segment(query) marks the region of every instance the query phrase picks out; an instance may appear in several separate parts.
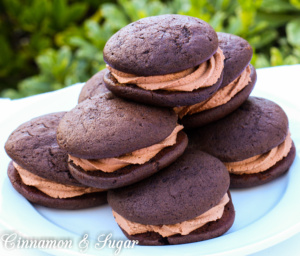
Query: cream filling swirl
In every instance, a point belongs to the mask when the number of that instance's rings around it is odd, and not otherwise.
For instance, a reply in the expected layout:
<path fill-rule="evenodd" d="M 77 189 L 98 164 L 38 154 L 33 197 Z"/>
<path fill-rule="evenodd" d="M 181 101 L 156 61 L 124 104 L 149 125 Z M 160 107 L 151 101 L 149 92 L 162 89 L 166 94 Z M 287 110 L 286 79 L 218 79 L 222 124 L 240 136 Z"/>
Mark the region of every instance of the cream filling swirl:
<path fill-rule="evenodd" d="M 76 186 L 66 185 L 51 181 L 40 177 L 28 171 L 20 166 L 14 162 L 13 161 L 13 166 L 15 167 L 19 174 L 21 178 L 23 183 L 28 186 L 32 186 L 36 188 L 49 196 L 53 198 L 69 198 L 79 196 L 85 194 L 104 191 L 105 190 L 95 188 L 87 187 L 78 187 Z"/>
<path fill-rule="evenodd" d="M 217 82 L 220 77 L 223 70 L 225 58 L 222 51 L 219 47 L 217 51 L 208 61 L 206 61 L 195 68 L 192 68 L 175 73 L 163 75 L 153 76 L 136 76 L 133 74 L 125 73 L 117 70 L 107 65 L 107 67 L 111 73 L 121 85 L 128 84 L 134 84 L 137 86 L 146 90 L 156 90 L 179 91 L 191 91 L 211 86 Z"/>
<path fill-rule="evenodd" d="M 288 134 L 284 142 L 282 143 L 278 146 L 272 149 L 268 152 L 264 154 L 254 156 L 250 158 L 241 161 L 235 162 L 223 162 L 230 173 L 237 174 L 250 174 L 262 172 L 267 170 L 273 166 L 278 162 L 288 155 L 292 146 L 292 141 L 290 132 L 288 132 Z"/>
<path fill-rule="evenodd" d="M 251 81 L 251 76 L 250 78 L 251 70 L 249 65 L 248 65 L 239 77 L 238 77 L 233 81 L 224 87 L 220 89 L 213 95 L 208 99 L 206 101 L 202 102 L 192 105 L 189 106 L 175 107 L 174 110 L 178 115 L 180 119 L 187 115 L 191 115 L 197 113 L 210 109 L 220 106 L 227 103 L 228 102 L 238 93 L 246 87 Z"/>
<path fill-rule="evenodd" d="M 113 172 L 128 165 L 133 164 L 144 164 L 160 152 L 163 148 L 176 144 L 177 136 L 178 132 L 183 129 L 183 125 L 176 125 L 176 126 L 170 135 L 161 142 L 148 147 L 137 150 L 119 157 L 112 158 L 96 159 L 92 160 L 79 158 L 69 155 L 69 160 L 72 161 L 76 165 L 80 166 L 83 170 L 88 171 L 95 171 L 100 170 L 104 172 Z"/>
<path fill-rule="evenodd" d="M 126 219 L 114 211 L 113 210 L 113 214 L 118 225 L 130 235 L 149 232 L 154 232 L 158 233 L 164 237 L 171 236 L 177 234 L 186 235 L 210 222 L 215 221 L 221 218 L 223 214 L 225 205 L 230 201 L 228 194 L 226 193 L 218 204 L 199 216 L 193 219 L 170 225 L 146 225 L 130 221 Z"/>

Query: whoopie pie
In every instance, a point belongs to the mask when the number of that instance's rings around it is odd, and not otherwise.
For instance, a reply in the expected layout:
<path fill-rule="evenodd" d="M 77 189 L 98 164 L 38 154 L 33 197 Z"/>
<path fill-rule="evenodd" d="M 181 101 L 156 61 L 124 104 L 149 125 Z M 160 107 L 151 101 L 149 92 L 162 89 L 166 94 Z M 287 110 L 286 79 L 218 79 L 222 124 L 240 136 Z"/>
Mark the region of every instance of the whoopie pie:
<path fill-rule="evenodd" d="M 290 134 L 287 116 L 281 107 L 272 101 L 263 98 L 253 97 L 249 97 L 238 109 L 224 118 L 190 132 L 190 142 L 193 147 L 204 151 L 220 159 L 226 166 L 230 174 L 230 186 L 233 188 L 243 188 L 250 187 L 266 183 L 273 180 L 287 171 L 292 164 L 295 157 L 295 147 Z"/>
<path fill-rule="evenodd" d="M 111 93 L 106 93 L 94 97 L 79 104 L 73 109 L 64 115 L 60 122 L 57 133 L 57 140 L 60 147 L 69 153 L 69 168 L 72 175 L 80 182 L 88 186 L 104 189 L 111 189 L 128 185 L 143 179 L 153 174 L 176 160 L 184 151 L 187 145 L 187 135 L 182 131 L 183 126 L 177 124 L 177 116 L 172 109 L 153 107 L 127 101 L 116 97 Z"/>
<path fill-rule="evenodd" d="M 195 104 L 205 100 L 211 96 L 221 85 L 223 76 L 224 58 L 222 51 L 218 46 L 218 38 L 216 33 L 212 27 L 207 23 L 197 18 L 182 15 L 169 14 L 144 18 L 130 24 L 121 29 L 108 40 L 104 48 L 103 55 L 105 61 L 110 72 L 104 76 L 104 82 L 108 89 L 118 96 L 146 104 L 167 107 L 185 106 Z"/>
<path fill-rule="evenodd" d="M 235 35 L 218 32 L 219 46 L 225 57 L 223 79 L 221 86 L 210 98 L 202 102 L 189 106 L 178 107 L 174 109 L 178 114 L 182 124 L 187 128 L 192 128 L 199 127 L 222 118 L 236 109 L 248 98 L 255 85 L 257 76 L 255 68 L 250 63 L 253 51 L 249 43 L 244 39 Z"/>
<path fill-rule="evenodd" d="M 112 190 L 108 192 L 108 202 L 112 208 L 115 219 L 118 224 L 127 238 L 134 240 L 138 240 L 140 245 L 156 245 L 179 244 L 195 242 L 210 239 L 222 235 L 232 226 L 235 216 L 234 208 L 229 191 L 229 175 L 227 170 L 223 163 L 216 158 L 198 150 L 188 148 L 183 155 L 172 164 L 158 173 L 138 183 L 125 187 Z"/>
<path fill-rule="evenodd" d="M 52 208 L 69 209 L 79 209 L 101 205 L 106 203 L 106 192 L 100 189 L 91 188 L 83 185 L 73 178 L 68 169 L 68 154 L 59 147 L 56 140 L 56 130 L 59 122 L 66 112 L 58 112 L 49 114 L 35 118 L 19 126 L 9 137 L 5 145 L 5 150 L 12 160 L 9 165 L 8 170 L 8 176 L 14 188 L 22 195 L 31 202 L 37 204 Z"/>

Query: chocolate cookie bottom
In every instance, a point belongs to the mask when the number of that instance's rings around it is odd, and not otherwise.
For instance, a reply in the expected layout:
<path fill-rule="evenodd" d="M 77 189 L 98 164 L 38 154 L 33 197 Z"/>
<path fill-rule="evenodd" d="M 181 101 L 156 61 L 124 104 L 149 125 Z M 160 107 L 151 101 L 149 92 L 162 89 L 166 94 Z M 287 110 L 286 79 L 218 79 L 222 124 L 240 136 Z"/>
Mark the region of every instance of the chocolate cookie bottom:
<path fill-rule="evenodd" d="M 235 217 L 235 212 L 233 204 L 231 198 L 229 190 L 228 195 L 230 196 L 230 200 L 225 206 L 224 212 L 221 218 L 216 221 L 210 222 L 199 228 L 187 235 L 175 235 L 168 237 L 163 237 L 159 234 L 155 232 L 150 232 L 139 234 L 133 235 L 129 235 L 126 231 L 122 230 L 126 237 L 131 240 L 138 240 L 140 245 L 169 245 L 182 244 L 196 242 L 206 240 L 220 236 L 230 229 L 234 221 Z"/>
<path fill-rule="evenodd" d="M 254 174 L 246 174 L 240 175 L 234 174 L 230 174 L 230 188 L 245 188 L 252 187 L 264 184 L 271 181 L 275 179 L 283 174 L 288 171 L 289 168 L 292 164 L 294 160 L 296 153 L 296 149 L 294 143 L 293 143 L 290 151 L 288 155 L 284 158 L 266 171 Z"/>
<path fill-rule="evenodd" d="M 153 158 L 144 164 L 140 165 L 130 165 L 111 173 L 107 173 L 100 171 L 84 171 L 81 167 L 77 166 L 71 161 L 69 164 L 69 168 L 71 173 L 74 177 L 76 179 L 83 184 L 93 187 L 105 189 L 111 189 L 126 186 L 134 183 L 144 179 L 150 176 L 175 161 L 179 156 L 183 154 L 188 142 L 187 136 L 182 130 L 178 134 L 176 144 L 170 147 L 165 148 L 161 151 Z"/>
<path fill-rule="evenodd" d="M 215 93 L 221 85 L 223 77 L 223 72 L 217 82 L 213 85 L 205 88 L 201 88 L 190 92 L 179 91 L 175 91 L 157 90 L 151 91 L 143 89 L 132 84 L 121 84 L 113 77 L 111 73 L 107 73 L 104 77 L 104 82 L 106 87 L 113 93 L 119 97 L 127 99 L 145 104 L 164 107 L 172 107 L 192 105 L 203 101 L 207 99 Z"/>
<path fill-rule="evenodd" d="M 81 209 L 93 207 L 102 205 L 107 203 L 107 199 L 106 192 L 99 192 L 86 194 L 70 198 L 52 198 L 36 188 L 32 186 L 28 186 L 22 182 L 21 178 L 19 174 L 10 161 L 8 168 L 8 176 L 14 188 L 23 196 L 29 201 L 36 204 L 51 208 L 71 210 Z"/>

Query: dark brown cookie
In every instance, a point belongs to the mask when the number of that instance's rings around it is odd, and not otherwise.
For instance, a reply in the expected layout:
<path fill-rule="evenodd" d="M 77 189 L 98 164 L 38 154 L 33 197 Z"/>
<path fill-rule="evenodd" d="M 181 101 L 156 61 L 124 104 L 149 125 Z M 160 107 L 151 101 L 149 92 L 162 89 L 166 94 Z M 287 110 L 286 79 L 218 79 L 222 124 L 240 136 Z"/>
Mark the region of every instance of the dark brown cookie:
<path fill-rule="evenodd" d="M 207 99 L 215 93 L 218 89 L 221 84 L 223 76 L 223 72 L 215 84 L 209 87 L 203 88 L 198 89 L 190 92 L 168 91 L 162 90 L 154 90 L 156 91 L 145 90 L 132 84 L 126 84 L 126 86 L 120 85 L 114 77 L 109 73 L 107 73 L 104 78 L 105 86 L 116 95 L 120 97 L 138 102 L 145 104 L 164 107 L 171 107 L 191 105 L 201 102 Z"/>
<path fill-rule="evenodd" d="M 45 194 L 36 188 L 34 187 L 25 185 L 22 181 L 17 171 L 13 165 L 11 161 L 8 168 L 8 176 L 14 188 L 23 196 L 28 200 L 33 203 L 47 207 L 61 209 L 66 209 L 70 210 L 81 209 L 98 206 L 107 203 L 106 196 L 106 192 L 100 192 L 87 194 L 80 196 L 69 198 L 62 199 L 58 198 L 53 198 Z"/>
<path fill-rule="evenodd" d="M 222 218 L 214 222 L 210 222 L 199 228 L 187 235 L 175 235 L 168 237 L 163 237 L 159 234 L 155 232 L 150 232 L 139 234 L 134 235 L 130 235 L 122 229 L 123 232 L 128 239 L 133 240 L 138 240 L 140 245 L 171 245 L 189 243 L 201 241 L 206 240 L 220 236 L 230 229 L 233 224 L 235 217 L 235 212 L 233 204 L 231 200 L 225 205 L 224 212 Z M 229 196 L 230 194 L 229 190 L 228 192 Z"/>
<path fill-rule="evenodd" d="M 158 16 L 145 18 L 132 23 L 121 29 L 108 40 L 104 48 L 103 55 L 105 62 L 115 69 L 123 72 L 135 74 L 140 76 L 159 75 L 173 73 L 194 67 L 207 60 L 215 53 L 218 47 L 218 41 L 217 34 L 209 24 L 197 18 L 180 15 L 168 14 Z"/>
<path fill-rule="evenodd" d="M 100 171 L 92 171 L 88 172 L 77 166 L 71 161 L 69 164 L 69 169 L 73 176 L 83 184 L 88 186 L 100 188 L 105 189 L 112 189 L 125 186 L 137 182 L 146 178 L 152 175 L 160 170 L 164 168 L 176 160 L 179 156 L 183 154 L 188 142 L 187 137 L 185 133 L 181 131 L 178 133 L 177 142 L 176 144 L 170 147 L 165 148 L 161 151 L 153 158 L 149 161 L 144 164 L 140 165 L 130 165 L 111 173 L 107 173 Z"/>
<path fill-rule="evenodd" d="M 172 164 L 159 173 L 156 174 L 147 179 L 133 185 L 113 190 L 108 192 L 108 201 L 113 210 L 128 220 L 142 224 L 156 225 L 180 223 L 180 222 L 195 218 L 218 204 L 228 189 L 229 187 L 229 175 L 227 170 L 223 163 L 217 159 L 203 152 L 189 148 L 185 153 Z"/>
<path fill-rule="evenodd" d="M 251 187 L 264 184 L 273 180 L 280 176 L 288 171 L 294 160 L 295 159 L 296 151 L 294 143 L 293 143 L 292 147 L 288 155 L 284 158 L 266 171 L 254 174 L 236 175 L 238 174 L 230 174 L 230 188 L 244 188 Z"/>
<path fill-rule="evenodd" d="M 223 80 L 222 84 L 220 88 L 221 88 L 227 85 L 237 78 L 247 66 L 250 63 L 253 53 L 252 47 L 250 45 L 246 40 L 238 36 L 226 33 L 218 32 L 219 47 L 221 48 L 225 57 L 224 66 L 224 73 Z"/>
<path fill-rule="evenodd" d="M 257 79 L 256 71 L 254 67 L 250 63 L 251 73 L 251 80 L 245 88 L 238 93 L 229 101 L 227 103 L 214 108 L 190 115 L 186 115 L 181 119 L 181 123 L 183 124 L 186 129 L 189 129 L 203 126 L 220 119 L 224 117 L 229 114 L 235 110 L 248 98 L 254 87 Z"/>
<path fill-rule="evenodd" d="M 202 150 L 218 158 L 224 162 L 232 162 L 244 160 L 253 156 L 265 153 L 282 143 L 286 138 L 288 131 L 288 119 L 285 113 L 279 105 L 269 100 L 256 97 L 249 97 L 236 111 L 221 119 L 200 128 L 195 129 L 189 133 L 189 138 L 191 143 L 194 147 Z"/>
<path fill-rule="evenodd" d="M 71 155 L 77 157 L 87 159 L 98 159 L 116 157 L 159 143 L 171 134 L 175 127 L 177 122 L 177 115 L 171 110 L 152 107 L 130 102 L 120 99 L 109 93 L 101 95 L 98 95 L 90 100 L 82 102 L 69 112 L 62 118 L 57 131 L 57 140 L 59 145 Z"/>
<path fill-rule="evenodd" d="M 82 185 L 72 177 L 68 169 L 68 154 L 58 146 L 56 139 L 56 130 L 59 122 L 66 112 L 57 112 L 59 113 L 54 113 L 35 118 L 19 126 L 9 137 L 5 145 L 5 149 L 10 158 L 19 165 L 25 169 L 43 178 L 60 183 L 78 186 Z"/>
<path fill-rule="evenodd" d="M 87 99 L 91 98 L 96 95 L 103 93 L 109 92 L 109 90 L 105 87 L 103 79 L 104 75 L 108 72 L 108 69 L 105 69 L 98 72 L 87 81 L 83 87 L 81 91 L 79 96 L 78 103 L 79 103 Z"/>

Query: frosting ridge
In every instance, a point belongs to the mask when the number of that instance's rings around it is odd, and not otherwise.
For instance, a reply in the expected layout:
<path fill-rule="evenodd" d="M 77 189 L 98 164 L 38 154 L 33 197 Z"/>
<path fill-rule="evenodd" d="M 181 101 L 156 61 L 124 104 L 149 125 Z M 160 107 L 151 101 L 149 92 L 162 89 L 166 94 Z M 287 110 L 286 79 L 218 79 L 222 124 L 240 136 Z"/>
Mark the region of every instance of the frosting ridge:
<path fill-rule="evenodd" d="M 290 132 L 288 132 L 288 134 L 284 142 L 283 142 L 278 146 L 272 149 L 268 152 L 263 154 L 254 156 L 250 158 L 241 161 L 235 162 L 223 162 L 230 173 L 237 174 L 250 174 L 257 173 L 265 171 L 287 156 L 292 146 L 292 141 Z"/>
<path fill-rule="evenodd" d="M 250 73 L 251 75 L 251 70 L 249 65 L 248 65 L 239 77 L 238 77 L 233 81 L 231 83 L 220 89 L 213 95 L 208 99 L 205 101 L 189 106 L 175 107 L 174 110 L 178 115 L 180 119 L 184 117 L 186 115 L 190 115 L 214 108 L 227 103 L 229 101 L 238 93 L 248 85 L 251 80 Z"/>
<path fill-rule="evenodd" d="M 23 183 L 28 186 L 33 186 L 37 188 L 39 190 L 51 197 L 56 198 L 67 198 L 74 197 L 89 193 L 98 192 L 104 191 L 105 190 L 95 188 L 87 187 L 80 187 L 68 185 L 66 185 L 51 181 L 40 177 L 28 171 L 20 166 L 14 162 L 13 163 L 14 167 L 15 167 L 19 174 L 21 178 Z"/>
<path fill-rule="evenodd" d="M 146 90 L 156 90 L 179 91 L 192 91 L 197 89 L 211 86 L 217 82 L 222 73 L 224 65 L 224 60 L 225 58 L 221 49 L 219 47 L 217 51 L 208 61 L 202 62 L 198 67 L 185 70 L 175 73 L 163 75 L 155 76 L 139 77 L 132 74 L 125 73 L 117 70 L 107 65 L 107 67 L 120 84 L 134 84 L 137 86 Z"/>
<path fill-rule="evenodd" d="M 137 150 L 125 155 L 118 157 L 113 158 L 97 159 L 85 159 L 79 158 L 69 155 L 69 160 L 73 161 L 75 165 L 80 166 L 83 170 L 88 171 L 95 171 L 100 170 L 104 172 L 113 172 L 128 165 L 133 164 L 144 164 L 160 152 L 164 148 L 176 144 L 177 136 L 178 132 L 183 129 L 183 126 L 177 124 L 171 134 L 161 142 L 148 147 Z"/>

